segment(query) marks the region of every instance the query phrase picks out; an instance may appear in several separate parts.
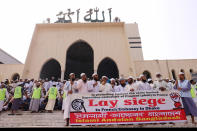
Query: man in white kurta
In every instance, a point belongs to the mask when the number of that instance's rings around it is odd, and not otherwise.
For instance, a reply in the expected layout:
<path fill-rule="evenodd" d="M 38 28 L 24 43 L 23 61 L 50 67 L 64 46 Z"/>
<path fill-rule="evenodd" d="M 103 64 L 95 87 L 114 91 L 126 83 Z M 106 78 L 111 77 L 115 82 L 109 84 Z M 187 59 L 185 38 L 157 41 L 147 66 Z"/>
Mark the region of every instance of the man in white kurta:
<path fill-rule="evenodd" d="M 46 78 L 45 83 L 44 81 L 43 88 L 44 88 L 47 93 L 50 87 L 50 84 L 48 80 L 48 78 Z"/>
<path fill-rule="evenodd" d="M 89 81 L 88 84 L 88 92 L 95 93 L 99 92 L 100 82 L 99 83 L 99 78 L 97 73 L 95 73 L 92 75 L 93 79 L 94 80 Z"/>
<path fill-rule="evenodd" d="M 81 78 L 82 79 L 78 80 L 77 85 L 77 89 L 79 94 L 84 94 L 88 93 L 88 84 L 87 77 L 85 73 L 83 73 L 79 76 L 81 76 Z"/>
<path fill-rule="evenodd" d="M 99 92 L 107 93 L 112 91 L 109 90 L 111 89 L 111 85 L 108 83 L 107 82 L 108 78 L 105 76 L 103 76 L 101 82 L 100 86 L 99 87 Z"/>
<path fill-rule="evenodd" d="M 137 90 L 141 91 L 152 90 L 153 90 L 150 85 L 147 81 L 145 76 L 143 75 L 141 75 L 140 80 L 141 80 L 138 84 Z"/>
<path fill-rule="evenodd" d="M 154 84 L 153 88 L 156 90 L 159 90 L 157 91 L 162 90 L 160 91 L 168 90 L 168 86 L 166 82 L 162 79 L 162 75 L 160 73 L 156 73 L 156 79 L 153 84 Z"/>
<path fill-rule="evenodd" d="M 134 83 L 134 78 L 132 76 L 129 76 L 128 80 L 127 78 L 127 82 L 128 82 L 125 89 L 125 92 L 132 92 L 136 90 L 136 83 Z"/>
<path fill-rule="evenodd" d="M 66 120 L 67 124 L 68 127 L 69 125 L 70 113 L 71 97 L 73 93 L 75 93 L 76 88 L 77 90 L 77 82 L 75 80 L 75 75 L 76 74 L 72 73 L 68 76 L 70 76 L 70 81 L 66 82 L 64 86 L 65 100 L 64 99 L 62 108 L 64 108 L 64 120 Z"/>

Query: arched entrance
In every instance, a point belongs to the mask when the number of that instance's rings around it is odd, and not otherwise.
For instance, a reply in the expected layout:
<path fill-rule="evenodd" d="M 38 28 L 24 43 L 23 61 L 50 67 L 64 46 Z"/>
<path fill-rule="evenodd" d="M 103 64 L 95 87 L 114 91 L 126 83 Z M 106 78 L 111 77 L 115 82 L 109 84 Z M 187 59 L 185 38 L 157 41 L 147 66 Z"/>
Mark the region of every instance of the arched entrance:
<path fill-rule="evenodd" d="M 12 78 L 11 78 L 13 81 L 18 80 L 20 79 L 20 75 L 18 73 L 14 73 L 16 74 L 13 74 Z"/>
<path fill-rule="evenodd" d="M 109 78 L 119 78 L 119 71 L 117 66 L 115 62 L 110 58 L 106 58 L 102 60 L 99 65 L 98 68 L 97 72 L 100 78 L 103 76 L 107 76 Z"/>
<path fill-rule="evenodd" d="M 51 79 L 51 77 L 55 77 L 55 81 L 56 80 L 59 78 L 61 78 L 61 67 L 60 63 L 56 60 L 55 59 L 51 59 L 47 61 L 43 66 L 40 73 L 40 78 L 43 79 L 47 79 L 45 78 Z"/>
<path fill-rule="evenodd" d="M 77 78 L 80 78 L 80 74 L 82 73 L 86 73 L 87 77 L 89 77 L 90 78 L 94 71 L 94 52 L 90 45 L 84 41 L 79 41 L 77 42 L 76 42 L 72 45 L 70 47 L 67 51 L 66 64 L 65 75 L 65 79 L 68 79 L 70 73 L 75 73 Z"/>

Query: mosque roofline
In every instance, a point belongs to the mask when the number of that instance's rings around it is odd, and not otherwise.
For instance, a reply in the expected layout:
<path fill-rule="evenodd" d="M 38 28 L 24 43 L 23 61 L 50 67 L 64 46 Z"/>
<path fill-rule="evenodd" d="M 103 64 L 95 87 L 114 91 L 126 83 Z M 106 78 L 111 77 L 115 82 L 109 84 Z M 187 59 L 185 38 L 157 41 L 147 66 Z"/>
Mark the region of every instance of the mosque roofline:
<path fill-rule="evenodd" d="M 101 25 L 102 26 L 122 26 L 126 24 L 138 24 L 136 23 L 132 23 L 118 22 L 93 22 L 87 23 L 89 22 L 80 23 L 80 22 L 78 23 L 39 23 L 35 25 L 38 27 L 62 27 L 62 26 L 66 27 L 70 26 L 68 27 L 76 26 L 74 27 L 79 26 L 97 26 Z"/>
<path fill-rule="evenodd" d="M 0 48 L 0 51 L 7 55 L 8 56 L 15 60 L 20 64 L 24 64 L 18 60 L 6 52 Z"/>
<path fill-rule="evenodd" d="M 138 60 L 134 62 L 144 62 L 157 61 L 186 61 L 197 60 L 197 59 L 192 58 L 194 59 L 186 59 L 182 58 L 184 59 L 159 59 L 145 60 Z"/>

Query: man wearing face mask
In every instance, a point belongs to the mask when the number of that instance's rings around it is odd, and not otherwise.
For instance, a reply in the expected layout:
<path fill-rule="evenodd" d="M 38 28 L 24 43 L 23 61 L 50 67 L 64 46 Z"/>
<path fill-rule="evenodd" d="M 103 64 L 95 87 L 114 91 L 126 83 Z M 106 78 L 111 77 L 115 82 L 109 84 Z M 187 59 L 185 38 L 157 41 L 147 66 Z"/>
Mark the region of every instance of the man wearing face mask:
<path fill-rule="evenodd" d="M 100 84 L 98 74 L 96 73 L 95 72 L 92 76 L 93 80 L 89 81 L 88 84 L 88 91 L 91 92 L 95 93 L 99 92 L 99 88 Z"/>
<path fill-rule="evenodd" d="M 154 81 L 154 86 L 152 87 L 156 90 L 165 91 L 168 89 L 168 86 L 166 82 L 162 79 L 162 75 L 160 73 L 156 73 L 156 81 Z"/>
<path fill-rule="evenodd" d="M 87 77 L 85 73 L 81 73 L 80 77 L 81 75 L 81 79 L 79 81 L 78 79 L 77 86 L 78 93 L 83 94 L 89 93 L 88 92 L 88 86 Z"/>

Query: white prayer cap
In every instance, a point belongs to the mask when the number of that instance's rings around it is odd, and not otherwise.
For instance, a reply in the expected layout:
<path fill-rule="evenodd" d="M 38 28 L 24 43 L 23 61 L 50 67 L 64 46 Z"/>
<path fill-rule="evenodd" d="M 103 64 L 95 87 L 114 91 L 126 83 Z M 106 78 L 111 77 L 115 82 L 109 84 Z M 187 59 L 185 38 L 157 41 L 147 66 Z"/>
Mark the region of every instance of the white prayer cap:
<path fill-rule="evenodd" d="M 134 79 L 134 77 L 130 76 L 129 75 L 128 79 Z"/>
<path fill-rule="evenodd" d="M 95 77 L 94 76 L 99 74 L 95 73 L 91 75 L 93 76 L 91 77 Z"/>
<path fill-rule="evenodd" d="M 113 78 L 111 78 L 110 81 L 115 81 L 115 79 Z"/>
<path fill-rule="evenodd" d="M 75 73 L 70 73 L 69 76 L 73 75 Z"/>
<path fill-rule="evenodd" d="M 148 81 L 149 82 L 153 80 L 149 78 Z"/>
<path fill-rule="evenodd" d="M 184 72 L 179 72 L 179 75 L 184 75 Z"/>
<path fill-rule="evenodd" d="M 87 74 L 83 73 L 81 73 L 80 77 L 81 75 L 81 77 Z"/>
<path fill-rule="evenodd" d="M 142 73 L 139 77 L 140 78 L 144 76 Z"/>
<path fill-rule="evenodd" d="M 106 76 L 102 76 L 102 79 L 106 78 L 107 79 L 109 78 Z"/>
<path fill-rule="evenodd" d="M 156 74 L 157 77 L 157 75 L 161 75 L 160 71 L 159 73 L 158 71 Z"/>

